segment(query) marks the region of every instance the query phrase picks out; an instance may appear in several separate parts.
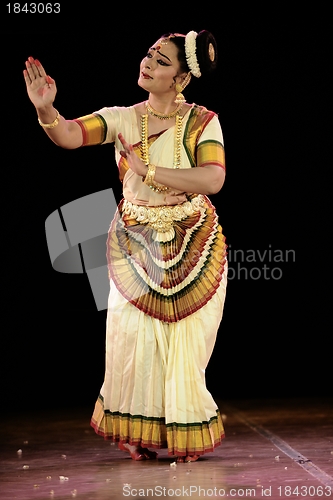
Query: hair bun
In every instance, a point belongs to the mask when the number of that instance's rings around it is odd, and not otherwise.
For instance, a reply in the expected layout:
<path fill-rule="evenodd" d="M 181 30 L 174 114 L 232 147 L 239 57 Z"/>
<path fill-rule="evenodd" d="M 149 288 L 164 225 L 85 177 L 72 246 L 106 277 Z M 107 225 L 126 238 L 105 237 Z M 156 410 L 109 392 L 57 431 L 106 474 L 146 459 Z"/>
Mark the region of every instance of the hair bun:
<path fill-rule="evenodd" d="M 197 58 L 201 73 L 204 75 L 213 71 L 216 69 L 218 56 L 217 49 L 217 45 L 216 41 L 214 37 L 210 32 L 206 30 L 201 30 L 198 34 L 196 38 L 196 52 Z"/>

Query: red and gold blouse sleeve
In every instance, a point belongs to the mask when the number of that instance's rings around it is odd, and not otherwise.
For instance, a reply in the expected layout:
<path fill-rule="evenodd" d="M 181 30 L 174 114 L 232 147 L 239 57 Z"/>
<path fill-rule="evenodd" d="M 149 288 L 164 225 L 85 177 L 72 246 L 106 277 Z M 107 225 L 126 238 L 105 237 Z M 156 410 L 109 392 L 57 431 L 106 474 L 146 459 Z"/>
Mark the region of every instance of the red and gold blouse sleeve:
<path fill-rule="evenodd" d="M 207 140 L 199 143 L 197 149 L 197 166 L 202 167 L 209 165 L 215 165 L 220 167 L 226 170 L 225 161 L 225 153 L 223 145 L 220 142 L 212 140 Z"/>
<path fill-rule="evenodd" d="M 74 120 L 81 128 L 83 137 L 83 141 L 82 146 L 97 145 L 104 143 L 106 139 L 107 135 L 107 124 L 105 118 L 101 114 L 93 113 L 78 118 Z"/>
<path fill-rule="evenodd" d="M 208 165 L 216 165 L 226 170 L 225 158 L 225 154 L 223 138 L 221 127 L 216 115 L 207 125 L 202 133 L 197 145 L 196 156 L 196 163 L 198 167 L 204 167 Z"/>

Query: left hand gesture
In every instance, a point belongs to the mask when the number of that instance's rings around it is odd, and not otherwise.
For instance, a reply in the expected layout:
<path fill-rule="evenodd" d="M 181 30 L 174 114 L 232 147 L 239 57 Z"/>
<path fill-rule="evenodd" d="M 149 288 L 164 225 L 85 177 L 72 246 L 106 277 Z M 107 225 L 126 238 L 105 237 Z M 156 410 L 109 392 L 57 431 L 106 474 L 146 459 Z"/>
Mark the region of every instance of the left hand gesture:
<path fill-rule="evenodd" d="M 125 139 L 121 133 L 119 132 L 118 137 L 124 149 L 123 151 L 120 151 L 120 155 L 124 158 L 126 158 L 129 166 L 132 171 L 139 175 L 143 177 L 147 174 L 147 167 L 141 159 L 137 155 L 134 151 L 133 145 L 128 143 Z"/>

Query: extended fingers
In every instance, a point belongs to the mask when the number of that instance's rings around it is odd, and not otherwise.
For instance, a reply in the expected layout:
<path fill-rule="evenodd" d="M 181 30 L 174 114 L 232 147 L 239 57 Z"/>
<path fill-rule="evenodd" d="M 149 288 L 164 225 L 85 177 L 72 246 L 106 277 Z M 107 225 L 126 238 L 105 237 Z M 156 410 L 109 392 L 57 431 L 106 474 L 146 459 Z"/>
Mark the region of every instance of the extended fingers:
<path fill-rule="evenodd" d="M 47 76 L 45 71 L 39 60 L 29 57 L 27 61 L 25 62 L 26 68 L 25 72 L 23 73 L 28 76 L 29 76 L 31 82 L 37 78 L 41 77 L 45 77 Z"/>
<path fill-rule="evenodd" d="M 29 57 L 25 64 L 27 72 L 31 80 L 33 80 L 41 76 L 39 73 L 38 69 L 33 58 Z"/>
<path fill-rule="evenodd" d="M 46 77 L 47 75 L 42 65 L 38 59 L 34 59 L 35 65 L 38 70 L 39 75 L 43 77 Z"/>
<path fill-rule="evenodd" d="M 28 73 L 27 69 L 24 69 L 23 72 L 24 78 L 27 85 L 31 84 L 31 80 Z"/>
<path fill-rule="evenodd" d="M 129 154 L 134 151 L 133 146 L 133 145 L 128 143 L 125 139 L 121 133 L 120 134 L 119 132 L 118 137 L 124 149 L 125 150 L 120 152 L 121 156 L 125 157 Z"/>
<path fill-rule="evenodd" d="M 118 137 L 121 143 L 124 147 L 125 148 L 129 150 L 132 150 L 133 148 L 133 146 L 127 142 L 121 132 L 120 134 L 119 132 Z"/>
<path fill-rule="evenodd" d="M 118 137 L 119 139 L 124 148 L 126 147 L 127 143 L 124 137 L 120 132 L 118 135 Z"/>

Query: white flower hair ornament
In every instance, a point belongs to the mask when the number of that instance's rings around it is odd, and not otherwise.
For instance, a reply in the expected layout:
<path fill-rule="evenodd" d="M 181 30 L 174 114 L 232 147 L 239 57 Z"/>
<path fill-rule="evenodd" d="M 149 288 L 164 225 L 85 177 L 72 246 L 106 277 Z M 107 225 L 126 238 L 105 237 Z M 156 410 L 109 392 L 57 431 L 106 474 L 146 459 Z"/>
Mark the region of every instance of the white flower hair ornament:
<path fill-rule="evenodd" d="M 201 73 L 196 54 L 196 44 L 197 32 L 191 31 L 185 36 L 185 51 L 187 63 L 190 70 L 193 75 L 198 78 L 201 76 Z"/>

